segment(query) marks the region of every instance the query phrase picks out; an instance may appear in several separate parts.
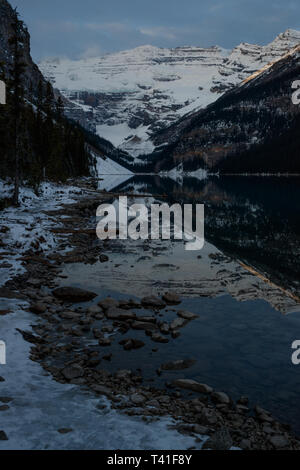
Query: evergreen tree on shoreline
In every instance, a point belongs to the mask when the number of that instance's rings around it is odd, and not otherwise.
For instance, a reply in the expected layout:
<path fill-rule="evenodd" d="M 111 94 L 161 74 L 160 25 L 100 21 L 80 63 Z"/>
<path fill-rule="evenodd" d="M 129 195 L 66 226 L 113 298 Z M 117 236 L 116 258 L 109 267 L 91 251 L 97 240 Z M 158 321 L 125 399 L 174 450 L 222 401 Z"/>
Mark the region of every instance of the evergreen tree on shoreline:
<path fill-rule="evenodd" d="M 11 45 L 13 54 L 12 66 L 9 71 L 10 73 L 9 85 L 10 91 L 11 121 L 12 143 L 12 153 L 15 164 L 14 192 L 13 199 L 14 205 L 19 205 L 20 172 L 21 166 L 22 144 L 22 134 L 23 126 L 21 115 L 24 103 L 24 90 L 22 81 L 25 68 L 25 64 L 23 60 L 22 43 L 22 38 L 20 33 L 23 25 L 23 21 L 19 20 L 19 15 L 16 9 L 14 11 L 14 18 L 11 25 L 13 33 L 9 40 L 9 44 Z"/>

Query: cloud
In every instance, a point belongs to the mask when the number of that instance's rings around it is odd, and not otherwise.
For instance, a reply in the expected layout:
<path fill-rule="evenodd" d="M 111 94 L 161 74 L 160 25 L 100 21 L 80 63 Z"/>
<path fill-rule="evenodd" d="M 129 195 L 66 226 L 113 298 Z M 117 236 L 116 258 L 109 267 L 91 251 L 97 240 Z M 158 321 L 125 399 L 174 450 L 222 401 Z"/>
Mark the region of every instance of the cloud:
<path fill-rule="evenodd" d="M 53 0 L 49 1 L 29 0 L 9 0 L 14 6 L 18 6 L 22 17 L 28 25 L 32 40 L 32 50 L 34 58 L 38 60 L 46 56 L 68 56 L 72 58 L 87 57 L 132 48 L 149 43 L 157 47 L 175 47 L 185 45 L 190 45 L 206 47 L 217 44 L 227 48 L 231 48 L 242 42 L 261 44 L 269 43 L 281 32 L 289 28 L 299 29 L 300 5 L 299 0 L 267 0 L 263 2 L 259 0 L 191 0 L 184 1 L 178 0 L 131 0 L 127 3 L 123 0 L 110 0 L 104 3 L 97 0 Z"/>
<path fill-rule="evenodd" d="M 172 30 L 171 28 L 157 27 L 151 27 L 149 28 L 140 28 L 139 30 L 141 34 L 154 38 L 161 38 L 170 39 L 168 40 L 176 39 L 176 35 Z"/>
<path fill-rule="evenodd" d="M 103 56 L 103 51 L 101 47 L 99 45 L 95 44 L 87 47 L 83 52 L 79 54 L 79 58 L 82 59 L 92 58 L 101 56 L 102 54 Z"/>
<path fill-rule="evenodd" d="M 128 32 L 131 28 L 127 25 L 123 23 L 111 22 L 113 23 L 105 23 L 90 22 L 82 24 L 85 29 L 86 28 L 91 31 L 99 32 L 120 33 L 124 33 Z"/>

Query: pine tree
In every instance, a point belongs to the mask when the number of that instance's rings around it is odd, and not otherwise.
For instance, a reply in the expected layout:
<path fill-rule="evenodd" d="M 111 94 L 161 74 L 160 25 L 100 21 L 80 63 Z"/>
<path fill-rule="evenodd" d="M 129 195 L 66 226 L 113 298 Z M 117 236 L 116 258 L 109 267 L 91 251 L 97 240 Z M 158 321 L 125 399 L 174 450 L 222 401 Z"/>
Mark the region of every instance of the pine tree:
<path fill-rule="evenodd" d="M 22 80 L 25 69 L 25 64 L 23 61 L 22 38 L 21 31 L 23 26 L 23 22 L 19 20 L 19 15 L 16 9 L 14 11 L 14 18 L 11 25 L 13 33 L 8 43 L 11 45 L 13 55 L 12 58 L 12 65 L 9 71 L 10 76 L 9 83 L 9 87 L 11 95 L 12 118 L 13 150 L 13 155 L 15 163 L 15 177 L 13 201 L 14 205 L 19 205 L 20 172 L 20 163 L 22 146 L 21 137 L 21 115 L 24 104 L 24 90 Z"/>
<path fill-rule="evenodd" d="M 61 96 L 59 96 L 56 102 L 56 118 L 59 123 L 62 121 L 64 113 L 64 104 L 62 99 Z"/>

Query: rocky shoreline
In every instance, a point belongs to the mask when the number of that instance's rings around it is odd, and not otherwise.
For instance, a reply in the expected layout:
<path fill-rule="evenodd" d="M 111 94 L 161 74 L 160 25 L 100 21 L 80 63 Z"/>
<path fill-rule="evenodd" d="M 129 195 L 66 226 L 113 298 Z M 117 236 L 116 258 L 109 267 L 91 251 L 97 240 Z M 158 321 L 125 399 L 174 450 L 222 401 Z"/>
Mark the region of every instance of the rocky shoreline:
<path fill-rule="evenodd" d="M 49 229 L 59 237 L 59 245 L 56 252 L 45 254 L 40 246 L 41 240 L 33 240 L 33 246 L 20 257 L 26 272 L 7 282 L 0 290 L 1 297 L 18 297 L 28 301 L 35 323 L 30 331 L 20 331 L 26 341 L 32 343 L 30 359 L 39 363 L 57 382 L 74 384 L 87 388 L 97 395 L 104 395 L 110 399 L 113 407 L 131 416 L 138 416 L 150 423 L 162 416 L 172 416 L 175 421 L 174 427 L 181 433 L 193 435 L 197 444 L 204 442 L 202 448 L 221 449 L 239 448 L 249 450 L 300 449 L 300 442 L 291 432 L 289 426 L 278 422 L 269 412 L 257 406 L 251 409 L 247 397 L 241 397 L 236 403 L 225 392 L 213 390 L 209 385 L 186 379 L 176 379 L 162 389 L 144 384 L 142 370 L 138 373 L 130 370 L 119 370 L 113 373 L 106 366 L 111 357 L 110 347 L 114 340 L 116 332 L 121 333 L 120 354 L 144 348 L 144 342 L 136 338 L 135 332 L 145 332 L 145 339 L 153 341 L 153 350 L 157 350 L 161 344 L 176 340 L 179 335 L 184 333 L 183 327 L 198 316 L 180 308 L 181 298 L 172 292 L 166 292 L 160 297 L 149 294 L 140 300 L 134 299 L 117 300 L 112 297 L 97 299 L 98 294 L 74 287 L 60 287 L 60 282 L 63 278 L 62 267 L 67 263 L 105 263 L 109 260 L 106 252 L 110 242 L 95 241 L 95 228 L 91 221 L 100 202 L 98 193 L 84 198 L 55 211 L 48 211 L 46 215 L 60 219 L 59 227 Z M 191 360 L 182 359 L 162 364 L 156 373 L 160 374 L 165 370 L 182 370 L 188 368 Z M 173 309 L 177 317 L 171 322 L 164 321 L 162 313 L 166 309 Z M 102 200 L 108 200 L 110 196 L 102 193 Z M 63 432 L 68 432 L 67 426 Z"/>

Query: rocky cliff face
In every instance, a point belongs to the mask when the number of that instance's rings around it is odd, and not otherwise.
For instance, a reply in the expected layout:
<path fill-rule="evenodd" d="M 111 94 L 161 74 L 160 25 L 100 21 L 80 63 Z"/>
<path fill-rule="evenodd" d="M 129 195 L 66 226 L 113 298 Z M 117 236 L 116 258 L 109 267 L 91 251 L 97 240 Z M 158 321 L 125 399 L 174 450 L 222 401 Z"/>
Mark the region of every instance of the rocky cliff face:
<path fill-rule="evenodd" d="M 298 172 L 300 168 L 299 156 L 300 152 L 300 142 L 298 142 L 300 111 L 300 107 L 292 103 L 292 83 L 300 78 L 300 46 L 297 46 L 279 60 L 254 73 L 233 90 L 228 92 L 215 102 L 205 109 L 183 119 L 178 123 L 156 137 L 156 145 L 168 141 L 172 143 L 152 157 L 155 162 L 156 170 L 173 167 L 183 163 L 184 169 L 195 169 L 201 167 L 211 169 L 221 169 L 232 172 L 241 171 L 271 172 L 284 171 Z M 282 156 L 280 157 L 278 145 L 282 147 L 280 151 Z M 289 131 L 290 137 L 286 137 Z"/>
<path fill-rule="evenodd" d="M 8 2 L 7 0 L 0 0 L 0 60 L 4 65 L 5 72 L 8 73 L 12 60 L 11 45 L 8 43 L 13 34 L 12 25 L 14 18 L 14 10 Z M 25 25 L 23 25 L 20 34 L 20 41 L 23 51 L 23 62 L 25 63 L 26 67 L 24 75 L 24 84 L 25 92 L 29 93 L 29 89 L 32 95 L 36 95 L 39 82 L 41 81 L 45 84 L 45 79 L 37 66 L 32 60 L 30 52 L 30 35 Z"/>
<path fill-rule="evenodd" d="M 73 61 L 62 59 L 48 59 L 39 64 L 45 76 L 74 104 L 68 111 L 70 116 L 85 123 L 92 130 L 134 156 L 151 152 L 157 143 L 152 141 L 157 132 L 166 128 L 188 113 L 204 108 L 257 70 L 280 57 L 300 42 L 300 32 L 288 30 L 266 46 L 261 46 L 242 43 L 231 51 L 216 47 L 207 48 L 193 47 L 181 47 L 173 49 L 163 49 L 150 46 L 144 46 L 131 50 L 90 59 Z"/>

